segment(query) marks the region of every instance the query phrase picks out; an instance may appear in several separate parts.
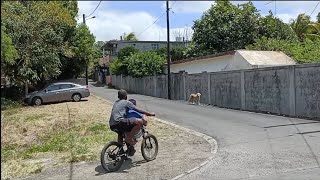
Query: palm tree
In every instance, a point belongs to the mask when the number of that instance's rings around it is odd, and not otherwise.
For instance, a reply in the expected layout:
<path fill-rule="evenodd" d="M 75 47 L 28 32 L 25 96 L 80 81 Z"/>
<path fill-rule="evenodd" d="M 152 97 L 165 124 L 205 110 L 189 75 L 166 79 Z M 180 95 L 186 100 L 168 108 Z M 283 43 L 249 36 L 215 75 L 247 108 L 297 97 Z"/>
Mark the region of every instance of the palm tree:
<path fill-rule="evenodd" d="M 291 20 L 290 25 L 298 37 L 300 41 L 304 41 L 306 37 L 307 38 L 312 40 L 319 39 L 320 39 L 320 30 L 319 23 L 317 22 L 312 22 L 310 16 L 309 16 L 305 14 L 299 14 L 296 20 Z"/>
<path fill-rule="evenodd" d="M 138 39 L 134 33 L 132 32 L 127 35 L 124 35 L 124 40 L 131 41 L 132 40 L 133 41 L 137 41 Z"/>

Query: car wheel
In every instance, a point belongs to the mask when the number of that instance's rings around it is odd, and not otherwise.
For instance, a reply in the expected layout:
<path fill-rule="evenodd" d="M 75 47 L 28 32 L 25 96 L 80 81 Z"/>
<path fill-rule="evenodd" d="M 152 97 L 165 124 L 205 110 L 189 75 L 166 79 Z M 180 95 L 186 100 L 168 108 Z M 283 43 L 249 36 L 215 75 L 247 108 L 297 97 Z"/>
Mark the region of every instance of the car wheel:
<path fill-rule="evenodd" d="M 42 99 L 39 97 L 35 97 L 34 99 L 33 97 L 32 104 L 38 106 L 42 104 Z"/>
<path fill-rule="evenodd" d="M 74 102 L 77 102 L 81 100 L 81 95 L 79 94 L 73 94 L 72 99 Z"/>

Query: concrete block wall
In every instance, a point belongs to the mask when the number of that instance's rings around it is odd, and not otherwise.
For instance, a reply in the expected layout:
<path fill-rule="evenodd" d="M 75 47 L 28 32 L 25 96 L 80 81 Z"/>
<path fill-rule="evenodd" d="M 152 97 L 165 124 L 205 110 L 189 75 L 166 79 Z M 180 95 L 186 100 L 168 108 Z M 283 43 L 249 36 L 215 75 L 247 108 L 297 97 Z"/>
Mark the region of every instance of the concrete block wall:
<path fill-rule="evenodd" d="M 197 74 L 177 73 L 171 75 L 171 96 L 173 100 L 188 100 L 190 94 L 198 92 L 202 94 L 201 99 L 201 103 L 213 105 L 220 107 L 239 109 L 258 112 L 268 112 L 278 114 L 303 117 L 320 119 L 320 63 L 284 66 L 239 70 Z M 160 75 L 141 78 L 137 78 L 117 76 L 112 76 L 112 84 L 117 88 L 122 88 L 136 93 L 163 98 L 167 98 L 167 75 Z"/>

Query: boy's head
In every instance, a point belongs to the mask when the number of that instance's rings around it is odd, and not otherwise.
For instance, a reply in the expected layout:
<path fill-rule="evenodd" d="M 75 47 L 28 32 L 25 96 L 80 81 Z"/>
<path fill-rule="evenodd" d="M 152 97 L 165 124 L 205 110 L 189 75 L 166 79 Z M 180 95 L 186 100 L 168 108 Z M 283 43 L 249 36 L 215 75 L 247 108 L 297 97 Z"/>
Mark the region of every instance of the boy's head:
<path fill-rule="evenodd" d="M 127 97 L 127 93 L 124 89 L 120 89 L 118 92 L 118 97 L 120 100 L 125 99 L 126 101 Z"/>
<path fill-rule="evenodd" d="M 128 101 L 132 102 L 136 107 L 136 100 L 134 99 L 129 99 Z"/>

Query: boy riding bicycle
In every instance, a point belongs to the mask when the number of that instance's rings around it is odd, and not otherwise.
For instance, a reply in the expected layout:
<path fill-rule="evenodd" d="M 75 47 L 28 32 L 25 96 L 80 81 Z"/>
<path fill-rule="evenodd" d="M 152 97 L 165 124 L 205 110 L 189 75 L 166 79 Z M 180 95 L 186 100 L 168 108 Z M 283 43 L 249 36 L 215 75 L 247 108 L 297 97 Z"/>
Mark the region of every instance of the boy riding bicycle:
<path fill-rule="evenodd" d="M 146 115 L 151 116 L 152 116 L 156 115 L 152 112 L 148 112 L 138 108 L 131 102 L 127 100 L 127 92 L 122 89 L 118 91 L 118 97 L 119 99 L 114 103 L 111 114 L 109 122 L 110 128 L 113 131 L 118 133 L 118 142 L 122 144 L 123 136 L 124 133 L 127 132 L 127 136 L 125 140 L 125 142 L 131 146 L 132 148 L 135 143 L 134 139 L 133 141 L 133 136 L 139 132 L 143 125 L 145 120 L 142 118 L 131 117 L 127 117 L 128 112 L 129 110 L 133 110 Z"/>

